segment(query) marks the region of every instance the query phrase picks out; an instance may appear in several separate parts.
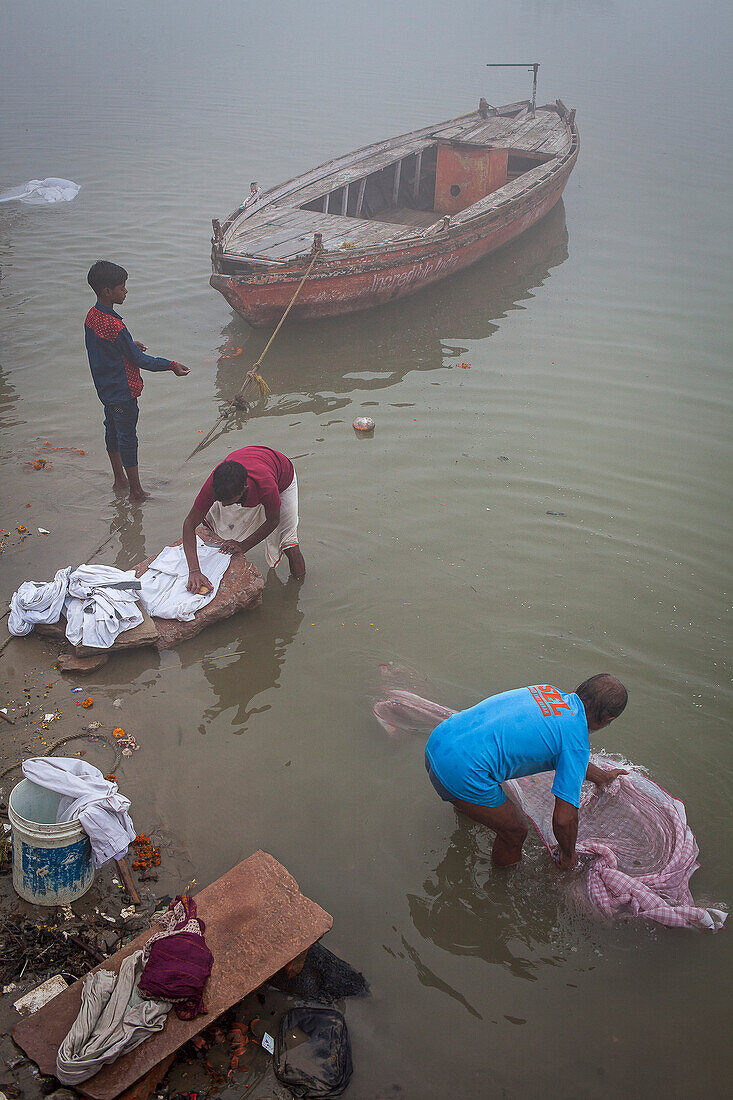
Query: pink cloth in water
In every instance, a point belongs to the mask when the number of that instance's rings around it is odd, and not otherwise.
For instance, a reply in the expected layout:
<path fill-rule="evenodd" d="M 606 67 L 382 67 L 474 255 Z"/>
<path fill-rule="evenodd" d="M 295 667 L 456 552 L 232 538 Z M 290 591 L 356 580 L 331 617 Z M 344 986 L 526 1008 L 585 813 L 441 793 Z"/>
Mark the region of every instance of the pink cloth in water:
<path fill-rule="evenodd" d="M 728 914 L 721 909 L 695 906 L 688 881 L 698 866 L 696 840 L 687 822 L 684 804 L 632 767 L 629 772 L 602 790 L 591 783 L 584 783 L 580 802 L 577 850 L 580 857 L 579 886 L 595 909 L 610 917 L 640 917 L 671 927 L 717 930 L 722 927 Z M 455 712 L 405 689 L 386 686 L 372 708 L 379 722 L 389 733 L 406 732 L 430 733 L 435 726 Z M 534 825 L 551 855 L 557 847 L 551 824 L 555 799 L 551 793 L 554 771 L 507 781 L 504 788 Z M 591 760 L 602 768 L 616 763 L 595 755 Z"/>
<path fill-rule="evenodd" d="M 671 927 L 717 930 L 722 927 L 727 915 L 724 910 L 695 906 L 689 887 L 689 880 L 697 867 L 698 846 L 687 822 L 684 804 L 637 770 L 632 769 L 602 790 L 591 783 L 584 784 L 580 800 L 578 837 L 576 847 L 580 860 L 581 879 L 591 904 L 607 916 L 637 916 Z M 552 829 L 554 798 L 551 793 L 553 772 L 508 781 L 504 787 L 534 824 L 549 852 L 553 853 L 557 846 Z M 600 767 L 608 766 L 613 762 L 596 755 L 590 759 Z"/>

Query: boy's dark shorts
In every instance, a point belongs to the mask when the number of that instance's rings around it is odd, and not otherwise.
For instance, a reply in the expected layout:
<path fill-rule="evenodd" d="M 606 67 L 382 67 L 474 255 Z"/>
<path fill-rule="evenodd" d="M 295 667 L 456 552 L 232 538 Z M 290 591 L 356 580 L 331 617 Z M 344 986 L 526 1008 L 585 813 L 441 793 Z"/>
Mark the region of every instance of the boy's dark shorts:
<path fill-rule="evenodd" d="M 131 400 L 112 405 L 104 405 L 105 444 L 108 452 L 120 452 L 123 467 L 128 468 L 138 466 L 138 440 L 136 430 L 139 413 L 138 403 L 136 399 Z"/>

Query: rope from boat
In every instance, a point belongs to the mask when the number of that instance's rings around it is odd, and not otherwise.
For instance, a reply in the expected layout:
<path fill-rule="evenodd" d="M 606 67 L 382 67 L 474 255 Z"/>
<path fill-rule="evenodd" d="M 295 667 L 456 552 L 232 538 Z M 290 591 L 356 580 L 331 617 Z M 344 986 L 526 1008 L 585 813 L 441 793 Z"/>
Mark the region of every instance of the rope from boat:
<path fill-rule="evenodd" d="M 321 247 L 316 247 L 309 265 L 279 322 L 259 358 L 245 375 L 245 379 L 239 391 L 226 407 L 204 438 L 187 457 L 185 461 L 189 460 L 207 444 L 221 423 L 229 417 L 233 408 L 242 408 L 247 387 L 252 384 L 256 385 L 261 396 L 265 396 L 270 392 L 268 384 L 259 372 L 261 364 L 296 300 L 318 257 L 325 250 Z M 116 528 L 103 541 L 87 560 L 91 561 L 111 540 L 114 535 L 131 521 L 127 519 Z M 15 635 L 10 634 L 0 645 L 0 656 Z M 10 613 L 6 611 L 2 618 Z"/>
<path fill-rule="evenodd" d="M 188 461 L 205 446 L 222 423 L 231 416 L 231 411 L 235 408 L 241 408 L 244 403 L 245 395 L 248 386 L 252 384 L 256 385 L 260 396 L 266 396 L 270 391 L 268 384 L 260 374 L 259 369 L 267 353 L 300 293 L 305 282 L 309 276 L 318 257 L 323 251 L 323 247 L 316 247 L 310 263 L 279 322 L 258 359 L 246 374 L 243 384 L 235 396 L 224 409 L 215 423 L 186 459 Z"/>

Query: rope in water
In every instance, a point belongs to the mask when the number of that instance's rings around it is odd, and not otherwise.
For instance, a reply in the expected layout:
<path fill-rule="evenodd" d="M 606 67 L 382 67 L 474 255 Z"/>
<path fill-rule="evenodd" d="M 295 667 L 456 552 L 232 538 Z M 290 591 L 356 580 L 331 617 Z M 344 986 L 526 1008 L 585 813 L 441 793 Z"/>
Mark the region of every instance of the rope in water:
<path fill-rule="evenodd" d="M 51 755 L 56 749 L 73 740 L 81 739 L 89 741 L 91 738 L 96 743 L 100 742 L 106 745 L 114 751 L 115 757 L 113 764 L 110 770 L 111 775 L 115 772 L 122 758 L 122 750 L 119 745 L 115 742 L 110 741 L 108 737 L 85 733 L 77 733 L 60 739 L 48 746 L 45 753 L 35 755 L 47 757 Z M 0 774 L 0 781 L 9 773 L 22 766 L 23 761 L 21 760 L 5 768 Z"/>
<path fill-rule="evenodd" d="M 309 265 L 279 322 L 258 359 L 246 374 L 245 379 L 239 391 L 222 412 L 217 420 L 202 440 L 187 457 L 186 462 L 206 445 L 223 421 L 229 418 L 234 408 L 241 408 L 245 403 L 245 394 L 248 386 L 255 384 L 261 396 L 266 396 L 270 391 L 268 384 L 259 372 L 260 366 L 296 300 L 305 282 L 309 276 L 318 257 L 324 249 L 316 247 Z"/>
<path fill-rule="evenodd" d="M 245 404 L 244 396 L 248 386 L 252 384 L 256 385 L 261 396 L 266 396 L 270 391 L 268 384 L 259 372 L 259 368 L 312 270 L 316 260 L 323 250 L 320 246 L 315 249 L 309 265 L 279 322 L 258 359 L 246 374 L 245 379 L 239 391 L 226 407 L 204 438 L 187 457 L 185 461 L 189 460 L 207 444 L 220 424 L 229 417 L 233 408 L 240 408 Z M 89 563 L 111 540 L 114 535 L 132 520 L 128 519 L 113 530 L 87 559 Z M 0 655 L 14 636 L 9 635 L 0 645 Z M 7 610 L 1 618 L 8 615 Z"/>

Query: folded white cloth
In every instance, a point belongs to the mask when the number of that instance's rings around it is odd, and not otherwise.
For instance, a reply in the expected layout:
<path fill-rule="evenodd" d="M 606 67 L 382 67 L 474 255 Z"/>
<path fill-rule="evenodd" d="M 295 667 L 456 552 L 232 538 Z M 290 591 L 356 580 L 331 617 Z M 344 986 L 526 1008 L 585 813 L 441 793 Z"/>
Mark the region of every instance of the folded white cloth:
<path fill-rule="evenodd" d="M 0 193 L 0 202 L 5 202 L 17 200 L 27 204 L 42 205 L 63 201 L 70 201 L 74 199 L 80 190 L 80 186 L 72 181 L 55 177 L 49 177 L 42 180 L 33 179 L 22 185 L 10 189 Z"/>
<path fill-rule="evenodd" d="M 170 546 L 165 548 L 150 565 L 141 578 L 140 602 L 149 615 L 161 618 L 189 621 L 195 617 L 195 613 L 213 600 L 231 560 L 230 555 L 221 553 L 217 546 L 208 545 L 197 537 L 197 550 L 201 571 L 213 585 L 212 591 L 203 595 L 188 592 L 186 586 L 188 581 L 189 569 L 182 546 Z"/>
<path fill-rule="evenodd" d="M 88 1079 L 95 1074 L 105 1065 L 138 1046 L 151 1035 L 164 1027 L 171 1005 L 169 1001 L 139 998 L 136 988 L 144 967 L 141 949 L 131 954 L 122 961 L 118 975 L 105 968 L 87 974 L 82 987 L 80 1011 L 58 1050 L 55 1075 L 66 1085 L 75 1085 Z"/>
<path fill-rule="evenodd" d="M 55 623 L 59 619 L 67 592 L 72 567 L 58 570 L 52 582 L 25 581 L 11 598 L 8 625 L 9 632 L 16 636 L 28 635 L 36 623 Z"/>
<path fill-rule="evenodd" d="M 99 769 L 77 758 L 44 757 L 26 759 L 21 766 L 24 776 L 38 785 L 61 794 L 56 821 L 63 822 L 78 819 L 90 839 L 94 866 L 99 868 L 113 858 L 122 860 L 136 834 L 134 826 L 128 812 L 131 804 L 129 799 L 119 793 L 116 783 L 106 780 Z"/>
<path fill-rule="evenodd" d="M 67 622 L 66 636 L 71 643 L 108 649 L 120 634 L 138 625 L 144 620 L 138 602 L 141 585 L 133 571 L 123 571 L 113 567 L 98 565 L 82 565 L 71 573 L 65 607 Z"/>

